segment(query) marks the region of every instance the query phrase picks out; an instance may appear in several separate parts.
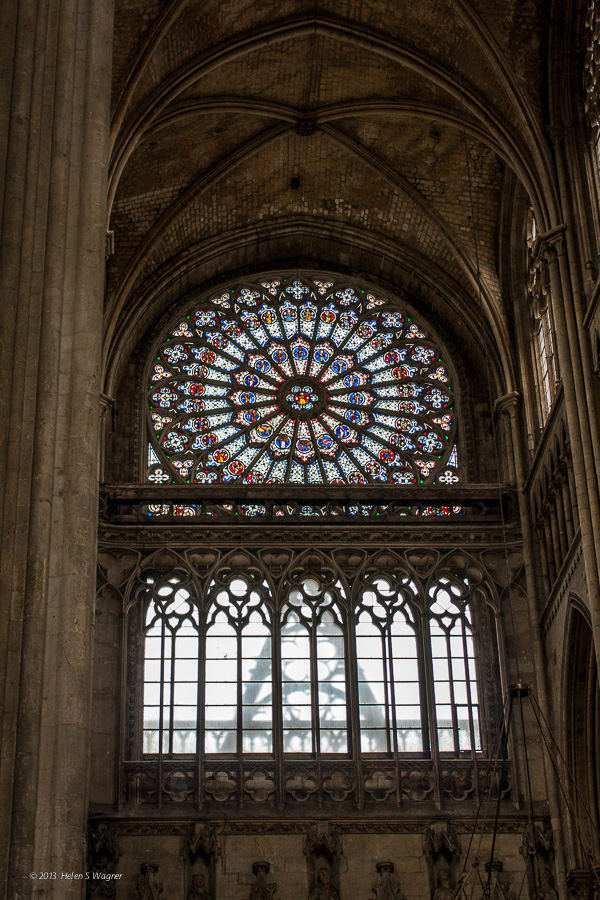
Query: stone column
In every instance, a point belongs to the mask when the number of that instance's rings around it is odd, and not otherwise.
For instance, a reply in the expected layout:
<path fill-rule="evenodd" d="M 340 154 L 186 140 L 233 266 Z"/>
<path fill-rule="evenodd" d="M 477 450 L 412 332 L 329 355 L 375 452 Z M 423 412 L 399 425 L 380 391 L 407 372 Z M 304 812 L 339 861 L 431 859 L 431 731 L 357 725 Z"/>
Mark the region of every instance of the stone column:
<path fill-rule="evenodd" d="M 597 662 L 600 661 L 600 586 L 597 548 L 600 544 L 600 511 L 594 454 L 580 360 L 574 334 L 576 328 L 573 309 L 563 291 L 563 286 L 567 286 L 565 251 L 563 237 L 563 228 L 558 228 L 541 237 L 542 253 L 548 262 L 559 359 L 563 381 L 565 405 L 568 425 L 582 544 L 585 563 L 589 603 Z"/>
<path fill-rule="evenodd" d="M 515 391 L 499 399 L 495 404 L 499 413 L 508 415 L 511 431 L 523 542 L 524 565 L 528 605 L 529 625 L 537 694 L 540 706 L 547 718 L 549 713 L 547 670 L 540 624 L 540 607 L 535 572 L 532 516 L 530 502 L 526 489 L 526 472 L 522 430 L 519 413 L 520 396 Z M 561 801 L 555 774 L 546 749 L 542 747 L 542 754 L 552 827 L 555 838 L 557 881 L 560 895 L 566 898 L 565 853 L 565 843 L 561 815 Z M 540 534 L 540 545 L 543 546 L 543 536 Z M 543 602 L 547 601 L 547 592 Z M 543 579 L 547 583 L 547 575 Z"/>
<path fill-rule="evenodd" d="M 0 846 L 9 850 L 0 859 L 0 895 L 12 898 L 81 896 L 83 882 L 61 881 L 61 871 L 85 872 L 84 837 L 86 824 L 97 506 L 99 410 L 112 30 L 112 0 L 19 0 L 1 6 L 0 29 L 12 39 L 0 44 L 0 69 L 10 73 L 11 105 L 0 125 L 0 164 L 6 168 L 0 239 L 0 312 L 3 338 L 0 353 L 3 389 L 0 393 L 1 536 L 0 579 L 0 702 L 6 701 L 1 735 Z M 38 871 L 57 871 L 58 879 L 42 883 L 28 876 Z"/>

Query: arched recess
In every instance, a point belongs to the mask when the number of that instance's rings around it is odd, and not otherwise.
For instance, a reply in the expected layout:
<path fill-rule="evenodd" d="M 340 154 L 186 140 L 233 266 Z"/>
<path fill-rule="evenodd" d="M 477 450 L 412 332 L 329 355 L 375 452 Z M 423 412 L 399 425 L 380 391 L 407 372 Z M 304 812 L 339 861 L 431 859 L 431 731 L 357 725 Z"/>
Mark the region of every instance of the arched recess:
<path fill-rule="evenodd" d="M 488 407 L 486 362 L 491 371 L 492 390 L 496 395 L 506 390 L 500 363 L 492 352 L 486 361 L 479 345 L 479 335 L 466 336 L 463 328 L 447 320 L 450 305 L 456 314 L 460 314 L 459 298 L 448 285 L 439 286 L 434 296 L 423 271 L 406 281 L 402 270 L 390 272 L 394 279 L 375 277 L 368 271 L 370 260 L 365 258 L 365 274 L 359 274 L 345 266 L 319 265 L 318 260 L 310 267 L 291 265 L 294 261 L 250 275 L 246 269 L 233 273 L 230 279 L 215 278 L 205 283 L 204 289 L 194 289 L 178 297 L 172 293 L 169 306 L 164 300 L 159 307 L 133 325 L 122 351 L 115 345 L 114 363 L 106 389 L 115 399 L 113 430 L 107 432 L 107 457 L 113 463 L 102 475 L 104 481 L 138 481 L 139 469 L 134 466 L 133 459 L 140 460 L 144 444 L 144 429 L 139 425 L 144 417 L 143 398 L 147 390 L 147 356 L 177 309 L 183 309 L 209 295 L 206 288 L 212 285 L 215 296 L 237 284 L 264 279 L 277 272 L 312 272 L 315 276 L 354 283 L 385 297 L 422 323 L 430 339 L 439 344 L 450 367 L 452 384 L 456 385 L 457 419 L 460 436 L 462 477 L 477 483 L 496 478 L 496 455 L 485 411 Z M 448 287 L 448 295 L 442 293 L 443 287 Z M 306 263 L 311 260 L 302 259 L 294 262 Z"/>
<path fill-rule="evenodd" d="M 572 809 L 570 825 L 570 845 L 571 857 L 576 867 L 587 869 L 588 864 L 586 856 L 587 849 L 591 847 L 596 856 L 599 846 L 598 831 L 600 820 L 600 693 L 592 630 L 586 605 L 573 595 L 569 606 L 563 661 L 563 741 L 566 753 L 566 761 L 575 781 L 569 785 Z"/>

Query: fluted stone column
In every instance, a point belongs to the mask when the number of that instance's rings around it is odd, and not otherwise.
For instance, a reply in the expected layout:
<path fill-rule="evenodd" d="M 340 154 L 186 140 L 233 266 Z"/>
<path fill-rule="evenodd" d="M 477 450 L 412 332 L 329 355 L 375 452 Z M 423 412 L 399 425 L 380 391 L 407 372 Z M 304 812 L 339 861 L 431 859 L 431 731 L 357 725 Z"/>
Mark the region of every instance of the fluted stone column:
<path fill-rule="evenodd" d="M 112 31 L 112 0 L 16 0 L 0 7 L 0 96 L 10 96 L 10 108 L 0 106 L 0 173 L 5 173 L 0 238 L 0 342 L 0 483 L 1 545 L 0 568 L 0 704 L 6 709 L 1 731 L 0 834 L 0 895 L 12 898 L 81 896 L 83 883 L 60 880 L 61 871 L 85 872 L 84 844 L 87 800 L 93 608 L 95 568 L 101 336 L 104 278 L 104 251 Z M 58 880 L 40 882 L 29 874 L 57 871 Z"/>

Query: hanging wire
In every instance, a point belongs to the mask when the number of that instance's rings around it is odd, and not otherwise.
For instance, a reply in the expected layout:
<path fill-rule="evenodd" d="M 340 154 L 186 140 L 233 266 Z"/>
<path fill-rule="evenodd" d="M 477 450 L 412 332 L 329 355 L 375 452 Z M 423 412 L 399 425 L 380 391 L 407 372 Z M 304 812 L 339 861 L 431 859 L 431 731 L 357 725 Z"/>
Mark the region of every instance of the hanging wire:
<path fill-rule="evenodd" d="M 558 784 L 573 823 L 581 849 L 587 862 L 592 878 L 600 888 L 600 868 L 594 859 L 594 855 L 591 847 L 585 845 L 579 822 L 579 817 L 573 807 L 572 799 L 565 788 L 561 774 L 552 750 L 552 746 L 566 769 L 568 780 L 574 787 L 577 795 L 587 815 L 589 823 L 593 831 L 600 837 L 600 833 L 588 808 L 580 792 L 574 775 L 568 766 L 565 760 L 537 701 L 532 696 L 532 707 L 542 738 L 555 773 Z M 547 736 L 542 724 L 544 724 L 549 736 Z"/>
<path fill-rule="evenodd" d="M 506 755 L 507 742 L 505 738 L 509 724 L 508 695 L 502 713 L 502 726 L 497 732 L 484 775 L 483 783 L 485 787 L 481 792 L 477 806 L 472 830 L 469 837 L 469 841 L 465 855 L 463 867 L 458 879 L 458 883 L 452 900 L 456 900 L 461 893 L 465 896 L 466 900 L 470 900 L 466 892 L 466 886 L 473 872 L 476 871 L 481 882 L 481 875 L 479 869 L 479 852 L 481 848 L 482 835 L 480 831 L 477 850 L 469 872 L 467 868 L 483 804 L 487 799 L 487 803 L 491 799 L 494 782 L 492 775 L 502 754 Z M 501 796 L 502 777 L 498 782 L 498 796 Z"/>
<path fill-rule="evenodd" d="M 519 691 L 519 707 L 524 760 L 525 762 L 528 808 L 528 829 L 530 829 L 534 842 L 533 846 L 534 852 L 529 851 L 519 894 L 519 898 L 522 891 L 529 862 L 531 866 L 532 875 L 537 894 L 540 888 L 539 865 L 536 877 L 535 856 L 537 855 L 535 851 L 535 823 L 533 803 L 533 795 L 529 759 L 529 753 L 527 743 L 527 735 L 523 710 L 523 692 Z M 531 696 L 530 689 L 527 696 Z"/>
<path fill-rule="evenodd" d="M 507 754 L 508 741 L 513 711 L 513 700 L 518 697 L 527 789 L 528 827 L 534 840 L 533 851 L 526 862 L 517 900 L 519 900 L 526 880 L 529 861 L 537 894 L 540 889 L 539 861 L 536 874 L 535 825 L 529 754 L 523 709 L 523 699 L 528 696 L 560 788 L 572 817 L 580 844 L 588 861 L 591 874 L 600 888 L 600 870 L 594 863 L 591 848 L 585 849 L 577 818 L 573 814 L 572 805 L 563 784 L 547 737 L 542 726 L 543 722 L 594 830 L 598 830 L 573 776 L 554 738 L 542 711 L 528 686 L 521 685 L 518 652 L 515 657 L 517 684 L 509 688 L 508 712 L 502 729 L 503 741 L 502 767 L 500 776 L 487 880 L 485 885 L 479 869 L 477 856 L 474 863 L 484 895 L 489 898 L 500 811 L 501 787 Z M 499 458 L 497 430 L 493 410 L 492 377 L 483 296 L 481 269 L 477 236 L 478 232 L 474 200 L 471 155 L 467 132 L 463 80 L 459 59 L 458 33 L 454 0 L 449 0 L 453 31 L 456 73 L 458 82 L 463 141 L 464 146 L 475 263 L 475 278 L 477 289 L 482 331 L 482 341 L 492 433 L 497 463 Z M 514 636 L 516 633 L 511 588 L 511 576 L 509 560 L 506 521 L 502 499 L 502 490 L 499 465 L 497 464 L 497 480 L 510 618 Z M 466 864 L 470 854 L 481 806 L 480 802 L 469 843 L 463 871 L 456 893 L 464 892 Z"/>

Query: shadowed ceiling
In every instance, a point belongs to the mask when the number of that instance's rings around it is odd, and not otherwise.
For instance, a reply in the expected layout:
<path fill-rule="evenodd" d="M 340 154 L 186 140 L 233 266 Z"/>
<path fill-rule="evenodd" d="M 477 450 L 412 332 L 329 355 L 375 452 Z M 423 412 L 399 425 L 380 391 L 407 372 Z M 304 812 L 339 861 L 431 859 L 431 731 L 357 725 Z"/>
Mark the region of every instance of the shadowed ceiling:
<path fill-rule="evenodd" d="M 542 0 L 477 0 L 318 0 L 229 0 L 117 0 L 114 61 L 112 151 L 109 189 L 114 252 L 109 261 L 106 306 L 107 362 L 113 371 L 137 338 L 181 295 L 238 271 L 268 269 L 279 261 L 297 259 L 356 272 L 407 291 L 454 336 L 477 338 L 482 308 L 506 388 L 510 387 L 511 339 L 498 275 L 500 207 L 505 170 L 514 171 L 532 200 L 542 227 L 552 220 L 552 176 L 544 119 L 545 23 Z"/>

